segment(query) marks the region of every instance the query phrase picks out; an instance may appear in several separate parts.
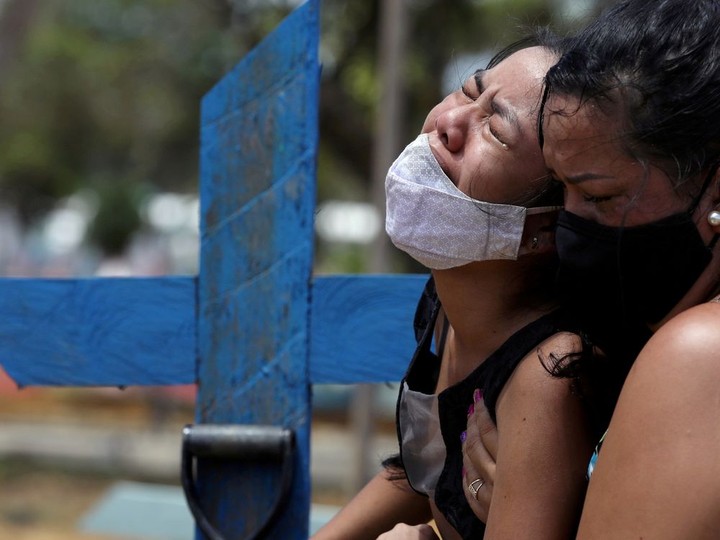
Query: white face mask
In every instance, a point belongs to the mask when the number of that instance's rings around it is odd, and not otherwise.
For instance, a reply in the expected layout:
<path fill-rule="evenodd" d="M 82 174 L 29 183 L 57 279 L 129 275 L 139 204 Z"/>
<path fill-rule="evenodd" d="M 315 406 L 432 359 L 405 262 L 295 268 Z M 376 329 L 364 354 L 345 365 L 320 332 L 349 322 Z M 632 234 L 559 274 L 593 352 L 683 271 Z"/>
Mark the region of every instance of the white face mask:
<path fill-rule="evenodd" d="M 430 148 L 428 134 L 422 134 L 405 148 L 390 168 L 386 177 L 386 231 L 394 245 L 428 268 L 439 270 L 456 267 L 475 261 L 517 259 L 522 237 L 526 215 L 556 210 L 561 207 L 541 207 L 528 209 L 519 206 L 484 202 L 473 199 L 458 189 L 441 168 Z"/>

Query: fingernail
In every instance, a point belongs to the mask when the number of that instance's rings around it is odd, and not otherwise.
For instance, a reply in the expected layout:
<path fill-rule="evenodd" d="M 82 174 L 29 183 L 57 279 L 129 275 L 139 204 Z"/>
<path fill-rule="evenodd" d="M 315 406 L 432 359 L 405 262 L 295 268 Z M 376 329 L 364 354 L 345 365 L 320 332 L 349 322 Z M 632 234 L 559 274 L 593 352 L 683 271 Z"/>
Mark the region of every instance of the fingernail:
<path fill-rule="evenodd" d="M 461 443 L 464 443 L 466 439 L 467 435 L 467 432 L 465 431 L 463 431 L 460 436 Z"/>
<path fill-rule="evenodd" d="M 468 409 L 467 414 L 468 417 L 474 413 L 474 404 L 471 404 Z"/>
<path fill-rule="evenodd" d="M 473 401 L 476 403 L 482 399 L 483 398 L 483 394 L 482 390 L 478 389 L 476 389 L 473 394 Z"/>

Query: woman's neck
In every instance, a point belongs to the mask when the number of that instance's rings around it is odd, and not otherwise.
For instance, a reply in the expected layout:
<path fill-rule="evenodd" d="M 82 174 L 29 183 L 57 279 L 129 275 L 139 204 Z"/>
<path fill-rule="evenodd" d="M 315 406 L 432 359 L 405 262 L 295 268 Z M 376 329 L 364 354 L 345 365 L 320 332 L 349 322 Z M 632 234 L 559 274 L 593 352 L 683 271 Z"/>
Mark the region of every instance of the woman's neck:
<path fill-rule="evenodd" d="M 649 326 L 654 333 L 664 324 L 676 315 L 696 305 L 713 300 L 720 294 L 720 241 L 713 250 L 713 257 L 707 268 L 703 272 L 698 279 L 676 306 L 660 322 Z"/>
<path fill-rule="evenodd" d="M 543 278 L 537 267 L 517 261 L 487 261 L 443 271 L 433 272 L 439 298 L 452 329 L 448 339 L 448 348 L 453 360 L 463 372 L 473 369 L 506 341 L 515 332 L 552 309 L 550 273 Z"/>

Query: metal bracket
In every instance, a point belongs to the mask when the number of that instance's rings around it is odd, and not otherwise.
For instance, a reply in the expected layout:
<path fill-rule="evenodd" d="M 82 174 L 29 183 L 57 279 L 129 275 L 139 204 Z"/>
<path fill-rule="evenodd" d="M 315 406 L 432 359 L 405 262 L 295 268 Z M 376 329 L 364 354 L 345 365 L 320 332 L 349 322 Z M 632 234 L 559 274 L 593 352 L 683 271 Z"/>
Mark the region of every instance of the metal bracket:
<path fill-rule="evenodd" d="M 279 461 L 282 468 L 281 485 L 269 515 L 264 524 L 246 538 L 252 540 L 264 537 L 277 516 L 281 513 L 292 484 L 294 465 L 295 436 L 292 430 L 274 426 L 201 424 L 199 425 L 188 425 L 183 428 L 181 474 L 183 487 L 188 505 L 199 528 L 208 540 L 224 540 L 222 534 L 210 523 L 201 506 L 195 484 L 194 457 L 227 460 L 250 461 Z"/>

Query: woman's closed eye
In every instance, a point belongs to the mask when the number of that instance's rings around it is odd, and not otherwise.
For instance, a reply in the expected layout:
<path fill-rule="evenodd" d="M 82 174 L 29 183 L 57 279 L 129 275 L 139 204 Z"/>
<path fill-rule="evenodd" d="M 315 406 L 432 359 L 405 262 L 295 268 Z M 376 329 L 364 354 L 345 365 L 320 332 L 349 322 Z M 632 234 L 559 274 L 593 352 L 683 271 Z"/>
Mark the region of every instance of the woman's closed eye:
<path fill-rule="evenodd" d="M 584 195 L 583 198 L 586 202 L 588 202 L 596 204 L 604 202 L 606 202 L 612 199 L 612 196 L 602 196 Z"/>
<path fill-rule="evenodd" d="M 490 122 L 489 117 L 486 121 L 488 129 L 492 137 L 496 139 L 505 149 L 509 149 L 509 145 L 505 141 L 502 136 L 497 130 L 493 128 Z"/>
<path fill-rule="evenodd" d="M 598 195 L 594 195 L 586 192 L 582 194 L 582 199 L 586 202 L 594 204 L 598 204 L 602 203 L 607 202 L 615 198 L 615 195 L 610 194 Z M 561 185 L 566 198 L 567 194 L 568 186 L 566 182 L 564 182 L 556 177 L 552 171 L 550 171 L 549 176 L 550 182 L 555 185 Z"/>

